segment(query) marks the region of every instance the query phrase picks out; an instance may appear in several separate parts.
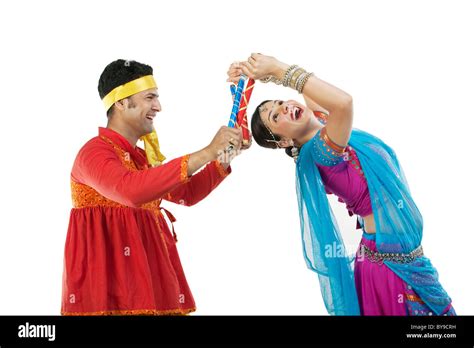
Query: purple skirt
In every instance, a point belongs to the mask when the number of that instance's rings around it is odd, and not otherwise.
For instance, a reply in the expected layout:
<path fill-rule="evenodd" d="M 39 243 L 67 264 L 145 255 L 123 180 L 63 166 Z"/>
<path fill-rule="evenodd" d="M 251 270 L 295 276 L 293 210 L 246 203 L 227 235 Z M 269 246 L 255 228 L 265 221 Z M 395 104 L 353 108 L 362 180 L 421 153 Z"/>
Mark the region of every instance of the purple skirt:
<path fill-rule="evenodd" d="M 360 308 L 361 315 L 372 316 L 391 316 L 424 315 L 435 315 L 428 306 L 424 303 L 407 283 L 406 283 L 384 264 L 372 262 L 368 258 L 364 258 L 363 253 L 358 252 L 355 264 L 355 282 Z M 364 232 L 362 237 L 361 244 L 363 244 L 373 251 L 377 251 L 375 239 L 375 234 L 368 234 Z M 449 306 L 443 315 L 455 315 L 454 307 Z"/>

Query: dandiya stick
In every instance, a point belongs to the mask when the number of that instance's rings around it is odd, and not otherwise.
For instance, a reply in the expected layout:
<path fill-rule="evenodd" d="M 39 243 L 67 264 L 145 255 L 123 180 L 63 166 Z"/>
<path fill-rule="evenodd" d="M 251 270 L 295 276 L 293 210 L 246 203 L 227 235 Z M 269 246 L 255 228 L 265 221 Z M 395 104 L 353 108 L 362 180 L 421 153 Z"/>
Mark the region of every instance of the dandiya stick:
<path fill-rule="evenodd" d="M 255 79 L 249 79 L 246 86 L 241 99 L 239 111 L 237 115 L 237 125 L 242 128 L 243 142 L 243 147 L 245 148 L 250 146 L 250 132 L 248 126 L 247 114 L 247 110 L 248 104 L 254 88 L 255 83 Z"/>
<path fill-rule="evenodd" d="M 235 92 L 233 105 L 231 115 L 229 120 L 228 127 L 235 127 L 235 126 L 237 122 L 237 115 L 239 111 L 240 104 L 242 96 L 242 92 L 244 87 L 245 82 L 247 78 L 246 76 L 242 74 L 239 80 L 236 91 Z"/>

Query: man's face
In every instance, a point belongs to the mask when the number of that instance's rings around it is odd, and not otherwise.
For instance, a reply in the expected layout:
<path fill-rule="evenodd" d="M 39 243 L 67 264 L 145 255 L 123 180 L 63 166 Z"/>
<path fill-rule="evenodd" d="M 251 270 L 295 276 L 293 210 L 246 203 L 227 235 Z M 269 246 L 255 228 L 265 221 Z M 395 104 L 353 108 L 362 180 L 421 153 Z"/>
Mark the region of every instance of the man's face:
<path fill-rule="evenodd" d="M 128 126 L 132 128 L 135 133 L 140 137 L 153 131 L 153 120 L 156 115 L 156 113 L 161 111 L 161 105 L 158 99 L 159 97 L 157 88 L 153 88 L 138 93 L 128 98 L 124 101 L 125 105 L 124 115 L 124 119 Z"/>

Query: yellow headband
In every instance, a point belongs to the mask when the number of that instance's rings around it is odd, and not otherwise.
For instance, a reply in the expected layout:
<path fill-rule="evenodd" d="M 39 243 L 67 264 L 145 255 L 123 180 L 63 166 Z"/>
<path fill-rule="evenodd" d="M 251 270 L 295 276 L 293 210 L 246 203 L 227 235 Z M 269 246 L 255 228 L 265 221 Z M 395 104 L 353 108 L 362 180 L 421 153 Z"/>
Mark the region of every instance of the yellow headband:
<path fill-rule="evenodd" d="M 115 102 L 116 102 L 130 96 L 148 89 L 155 88 L 157 87 L 156 83 L 152 75 L 148 75 L 131 81 L 123 85 L 117 87 L 107 94 L 102 100 L 107 111 Z"/>

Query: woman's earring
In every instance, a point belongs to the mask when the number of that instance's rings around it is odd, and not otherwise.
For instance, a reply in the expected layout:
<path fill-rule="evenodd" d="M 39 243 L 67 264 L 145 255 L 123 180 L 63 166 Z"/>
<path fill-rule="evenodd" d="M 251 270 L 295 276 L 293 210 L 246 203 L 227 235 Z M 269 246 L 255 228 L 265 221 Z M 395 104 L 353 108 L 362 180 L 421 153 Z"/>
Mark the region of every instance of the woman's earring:
<path fill-rule="evenodd" d="M 298 158 L 299 152 L 297 147 L 295 146 L 293 146 L 291 150 L 291 153 L 292 157 L 294 160 L 296 162 Z"/>

